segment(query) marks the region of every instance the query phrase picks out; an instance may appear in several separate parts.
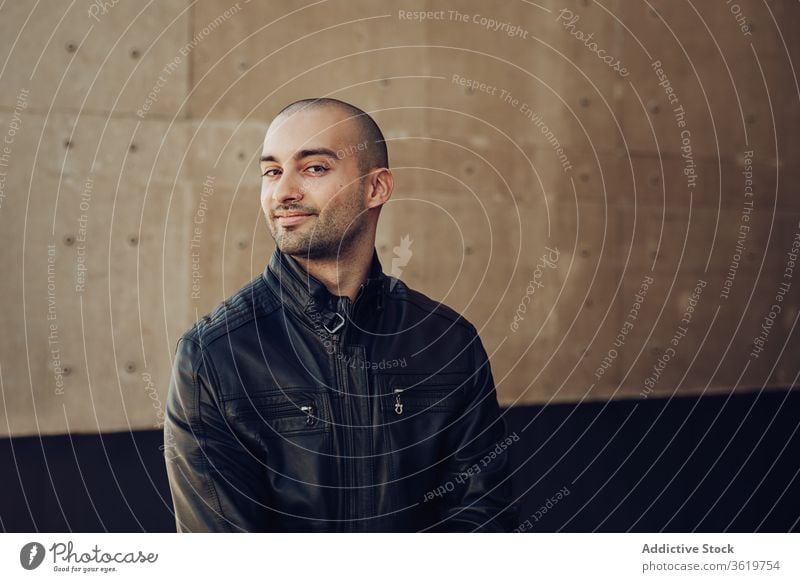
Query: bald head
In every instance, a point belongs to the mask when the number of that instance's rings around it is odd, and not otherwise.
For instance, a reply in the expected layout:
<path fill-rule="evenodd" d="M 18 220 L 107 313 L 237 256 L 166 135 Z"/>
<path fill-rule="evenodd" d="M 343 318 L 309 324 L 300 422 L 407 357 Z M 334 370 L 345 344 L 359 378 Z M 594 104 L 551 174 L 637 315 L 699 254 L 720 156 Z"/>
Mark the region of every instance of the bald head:
<path fill-rule="evenodd" d="M 330 98 L 299 99 L 285 107 L 275 116 L 273 123 L 282 117 L 305 111 L 312 111 L 318 109 L 331 108 L 344 115 L 352 126 L 358 144 L 363 144 L 363 147 L 352 147 L 353 151 L 344 152 L 348 154 L 354 154 L 358 156 L 359 171 L 363 175 L 376 168 L 389 168 L 388 153 L 384 137 L 380 129 L 372 117 L 362 110 L 341 100 Z"/>

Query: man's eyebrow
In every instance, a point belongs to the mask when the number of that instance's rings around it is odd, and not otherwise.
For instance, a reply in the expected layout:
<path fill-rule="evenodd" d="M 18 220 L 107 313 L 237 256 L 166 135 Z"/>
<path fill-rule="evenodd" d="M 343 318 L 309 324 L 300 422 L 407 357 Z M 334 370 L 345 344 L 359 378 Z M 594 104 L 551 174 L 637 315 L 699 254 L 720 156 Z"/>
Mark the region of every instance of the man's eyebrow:
<path fill-rule="evenodd" d="M 333 150 L 323 147 L 318 148 L 299 150 L 293 157 L 294 160 L 300 160 L 307 157 L 320 155 L 336 159 L 338 159 L 338 155 Z M 261 162 L 276 162 L 278 161 L 276 157 L 272 155 L 262 155 L 260 159 Z"/>

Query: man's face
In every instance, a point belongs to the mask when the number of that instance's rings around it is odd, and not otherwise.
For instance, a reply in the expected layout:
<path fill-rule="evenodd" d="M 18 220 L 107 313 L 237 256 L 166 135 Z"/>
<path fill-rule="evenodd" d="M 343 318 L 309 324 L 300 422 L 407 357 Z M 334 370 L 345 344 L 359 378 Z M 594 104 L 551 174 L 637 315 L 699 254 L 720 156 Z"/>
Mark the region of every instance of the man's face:
<path fill-rule="evenodd" d="M 346 251 L 354 239 L 362 233 L 367 223 L 367 209 L 358 158 L 364 147 L 358 140 L 354 125 L 343 113 L 331 108 L 316 108 L 282 116 L 274 120 L 267 131 L 262 152 L 261 171 L 262 175 L 261 202 L 272 236 L 280 250 L 286 254 L 314 258 L 334 258 Z"/>

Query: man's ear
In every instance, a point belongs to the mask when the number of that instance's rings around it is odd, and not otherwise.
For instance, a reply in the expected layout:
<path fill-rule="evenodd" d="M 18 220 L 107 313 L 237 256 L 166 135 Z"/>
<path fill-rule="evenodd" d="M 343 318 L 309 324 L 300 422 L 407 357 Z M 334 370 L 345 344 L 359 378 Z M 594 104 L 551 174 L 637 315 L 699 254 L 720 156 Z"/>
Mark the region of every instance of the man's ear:
<path fill-rule="evenodd" d="M 392 194 L 394 186 L 393 173 L 387 168 L 379 168 L 371 171 L 367 179 L 372 188 L 367 188 L 367 208 L 373 208 L 380 207 L 389 200 Z"/>

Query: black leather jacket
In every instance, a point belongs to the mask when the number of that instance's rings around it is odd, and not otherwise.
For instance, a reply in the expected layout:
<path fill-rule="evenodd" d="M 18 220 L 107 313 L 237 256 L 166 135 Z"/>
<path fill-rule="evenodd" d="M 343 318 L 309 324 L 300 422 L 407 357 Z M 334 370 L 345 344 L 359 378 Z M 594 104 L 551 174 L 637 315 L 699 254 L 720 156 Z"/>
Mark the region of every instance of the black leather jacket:
<path fill-rule="evenodd" d="M 167 402 L 164 448 L 178 531 L 509 531 L 517 525 L 517 506 L 510 501 L 509 450 L 519 437 L 508 435 L 498 405 L 489 361 L 474 326 L 457 313 L 384 274 L 375 251 L 370 272 L 355 301 L 332 294 L 293 259 L 276 249 L 264 272 L 199 321 L 178 342 Z"/>

